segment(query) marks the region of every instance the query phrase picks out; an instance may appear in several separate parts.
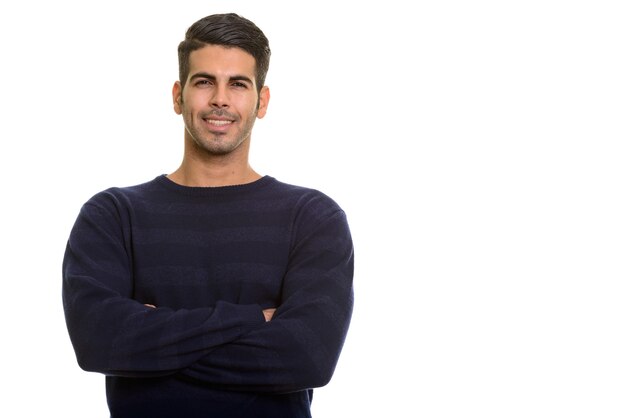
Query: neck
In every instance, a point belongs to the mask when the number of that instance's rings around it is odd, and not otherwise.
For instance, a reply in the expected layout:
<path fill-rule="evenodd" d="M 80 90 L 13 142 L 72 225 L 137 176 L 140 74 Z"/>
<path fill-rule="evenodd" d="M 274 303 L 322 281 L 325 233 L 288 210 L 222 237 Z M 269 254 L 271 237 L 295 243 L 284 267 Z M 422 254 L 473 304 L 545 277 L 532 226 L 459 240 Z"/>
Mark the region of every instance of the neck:
<path fill-rule="evenodd" d="M 215 155 L 204 153 L 192 152 L 198 150 L 194 147 L 186 147 L 184 157 L 182 163 L 179 168 L 168 176 L 169 179 L 180 185 L 192 187 L 219 187 L 246 184 L 260 179 L 262 176 L 252 169 L 248 161 L 247 147 L 243 146 L 235 152 L 223 155 Z"/>
<path fill-rule="evenodd" d="M 171 180 L 180 185 L 191 187 L 219 187 L 246 184 L 253 182 L 263 177 L 253 170 L 249 165 L 244 170 L 237 170 L 229 167 L 209 166 L 205 166 L 201 168 L 191 168 L 184 163 L 174 172 L 167 176 Z"/>

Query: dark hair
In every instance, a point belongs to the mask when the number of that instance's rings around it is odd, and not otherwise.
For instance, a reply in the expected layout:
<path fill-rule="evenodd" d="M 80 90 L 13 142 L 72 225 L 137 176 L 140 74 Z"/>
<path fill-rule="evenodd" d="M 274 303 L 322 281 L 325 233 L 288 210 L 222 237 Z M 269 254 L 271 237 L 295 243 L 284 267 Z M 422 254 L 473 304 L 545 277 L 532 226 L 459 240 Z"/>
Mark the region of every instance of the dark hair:
<path fill-rule="evenodd" d="M 200 49 L 208 44 L 240 48 L 254 57 L 256 66 L 256 71 L 255 75 L 258 92 L 263 87 L 268 69 L 271 53 L 268 40 L 262 31 L 251 21 L 233 13 L 227 14 L 216 14 L 205 17 L 197 21 L 187 30 L 184 41 L 179 44 L 178 49 L 179 71 L 179 80 L 183 88 L 189 73 L 189 57 L 191 52 Z"/>

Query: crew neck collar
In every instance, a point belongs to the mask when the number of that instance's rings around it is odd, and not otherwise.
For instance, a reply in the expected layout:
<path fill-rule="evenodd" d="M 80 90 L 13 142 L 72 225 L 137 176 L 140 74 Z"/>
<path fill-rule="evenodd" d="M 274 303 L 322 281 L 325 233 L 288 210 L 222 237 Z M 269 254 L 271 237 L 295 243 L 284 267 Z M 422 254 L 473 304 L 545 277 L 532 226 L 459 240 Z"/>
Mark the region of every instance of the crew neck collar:
<path fill-rule="evenodd" d="M 238 193 L 252 191 L 261 188 L 275 180 L 273 177 L 265 175 L 259 179 L 252 182 L 241 184 L 222 186 L 209 187 L 193 186 L 187 186 L 181 185 L 169 179 L 165 173 L 155 178 L 158 183 L 170 190 L 180 193 L 191 195 L 224 194 Z"/>

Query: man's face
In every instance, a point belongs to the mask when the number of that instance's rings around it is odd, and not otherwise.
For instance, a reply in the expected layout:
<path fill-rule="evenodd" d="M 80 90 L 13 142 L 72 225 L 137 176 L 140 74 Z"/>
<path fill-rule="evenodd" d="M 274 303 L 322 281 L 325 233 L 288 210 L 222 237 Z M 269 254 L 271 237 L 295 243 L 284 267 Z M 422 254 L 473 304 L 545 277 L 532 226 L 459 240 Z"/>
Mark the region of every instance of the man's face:
<path fill-rule="evenodd" d="M 185 137 L 193 142 L 197 148 L 211 155 L 225 155 L 239 149 L 240 145 L 248 141 L 256 118 L 262 118 L 265 114 L 269 98 L 269 90 L 265 86 L 258 95 L 255 74 L 255 60 L 251 55 L 239 48 L 227 48 L 215 45 L 209 45 L 192 52 L 189 59 L 190 71 L 183 90 L 180 83 L 176 82 L 173 89 L 174 110 L 183 116 L 186 129 Z"/>

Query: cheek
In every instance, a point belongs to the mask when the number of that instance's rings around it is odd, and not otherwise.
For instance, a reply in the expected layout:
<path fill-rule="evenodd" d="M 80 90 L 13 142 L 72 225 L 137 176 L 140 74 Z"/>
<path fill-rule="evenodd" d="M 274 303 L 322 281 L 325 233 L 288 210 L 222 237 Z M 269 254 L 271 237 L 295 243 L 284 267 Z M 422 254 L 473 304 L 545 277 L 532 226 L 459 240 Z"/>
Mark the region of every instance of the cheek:
<path fill-rule="evenodd" d="M 188 111 L 192 111 L 204 107 L 201 105 L 206 104 L 207 100 L 203 95 L 196 91 L 194 94 L 188 94 L 190 93 L 185 94 L 181 97 L 182 101 L 181 106 Z"/>
<path fill-rule="evenodd" d="M 242 100 L 239 108 L 242 112 L 244 114 L 249 115 L 255 117 L 257 116 L 257 112 L 259 109 L 259 101 L 255 98 L 253 99 L 247 98 L 246 100 Z"/>
<path fill-rule="evenodd" d="M 195 114 L 197 114 L 199 110 L 202 110 L 202 107 L 200 106 L 193 100 L 186 98 L 186 99 L 181 105 L 181 114 L 186 118 L 184 119 L 189 119 L 193 118 Z"/>

